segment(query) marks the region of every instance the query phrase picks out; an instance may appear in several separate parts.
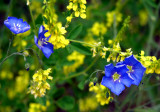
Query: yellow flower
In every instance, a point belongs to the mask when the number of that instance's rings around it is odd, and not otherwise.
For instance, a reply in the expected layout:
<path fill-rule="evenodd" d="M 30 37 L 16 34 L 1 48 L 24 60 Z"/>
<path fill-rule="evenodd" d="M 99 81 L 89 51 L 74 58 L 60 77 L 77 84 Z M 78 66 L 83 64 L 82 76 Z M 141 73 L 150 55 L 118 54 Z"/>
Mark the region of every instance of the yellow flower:
<path fill-rule="evenodd" d="M 69 5 L 67 7 L 68 10 L 72 10 L 74 14 L 75 17 L 79 17 L 79 16 L 83 19 L 87 18 L 86 17 L 86 7 L 85 3 L 86 5 L 86 0 L 70 0 Z M 71 19 L 67 17 L 67 19 L 66 17 L 67 21 L 71 22 Z"/>
<path fill-rule="evenodd" d="M 69 44 L 69 40 L 67 39 L 65 39 L 64 35 L 67 31 L 64 29 L 66 28 L 61 26 L 63 25 L 59 22 L 55 24 L 53 23 L 52 23 L 54 28 L 51 28 L 50 30 L 49 26 L 45 24 L 44 26 L 47 30 L 48 28 L 49 30 L 46 34 L 45 32 L 45 36 L 51 35 L 50 40 L 49 38 L 49 42 L 53 44 L 54 45 L 54 49 L 64 48 L 65 46 Z"/>
<path fill-rule="evenodd" d="M 49 73 L 51 73 L 51 68 L 50 68 L 46 70 L 43 70 L 41 69 L 37 71 L 33 76 L 33 81 L 31 82 L 31 86 L 29 88 L 28 94 L 29 93 L 33 94 L 35 98 L 38 97 L 43 97 L 45 95 L 46 91 L 46 89 L 49 90 L 50 88 L 50 86 L 48 82 L 46 81 L 47 79 L 52 80 L 53 79 L 50 75 L 49 77 Z"/>
<path fill-rule="evenodd" d="M 104 86 L 100 84 L 101 85 L 98 84 L 94 85 L 93 82 L 90 82 L 89 85 L 89 91 L 94 92 L 96 95 L 97 101 L 102 105 L 109 104 L 110 101 L 113 100 L 113 97 L 110 96 L 110 91 L 108 90 L 109 89 Z M 106 96 L 107 93 L 109 96 Z"/>

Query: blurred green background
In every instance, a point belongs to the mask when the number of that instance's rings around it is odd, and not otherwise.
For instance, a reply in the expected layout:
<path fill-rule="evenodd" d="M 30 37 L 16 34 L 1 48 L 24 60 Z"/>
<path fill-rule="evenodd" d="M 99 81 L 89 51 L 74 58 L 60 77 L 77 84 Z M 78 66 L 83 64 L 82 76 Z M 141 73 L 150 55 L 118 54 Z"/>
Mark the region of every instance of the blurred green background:
<path fill-rule="evenodd" d="M 29 55 L 25 60 L 23 56 L 16 55 L 9 58 L 0 66 L 0 112 L 39 112 L 43 111 L 54 112 L 66 112 L 64 111 L 73 112 L 83 111 L 90 112 L 103 112 L 126 111 L 131 112 L 135 111 L 140 112 L 158 112 L 160 109 L 160 76 L 156 74 L 149 74 L 144 77 L 139 87 L 133 86 L 127 89 L 119 96 L 114 96 L 114 100 L 108 104 L 103 106 L 97 103 L 93 107 L 97 108 L 89 108 L 95 99 L 95 94 L 88 91 L 88 83 L 83 84 L 95 70 L 103 70 L 108 63 L 105 59 L 99 58 L 93 63 L 93 60 L 92 53 L 88 47 L 77 44 L 71 42 L 66 48 L 54 50 L 54 52 L 49 59 L 42 56 L 43 65 L 43 69 L 52 68 L 52 73 L 49 75 L 53 76 L 53 81 L 50 81 L 51 89 L 47 92 L 45 97 L 36 99 L 31 95 L 26 93 L 33 75 L 38 68 L 38 61 L 37 57 L 33 51 L 28 51 Z M 122 41 L 120 43 L 122 50 L 132 48 L 133 54 L 139 54 L 143 49 L 147 55 L 160 57 L 160 0 L 87 0 L 87 7 L 86 11 L 87 17 L 86 19 L 74 18 L 67 30 L 66 38 L 69 37 L 71 31 L 77 27 L 81 29 L 77 36 L 73 39 L 89 42 L 93 40 L 99 43 L 100 39 L 98 35 L 94 35 L 94 31 L 100 30 L 95 24 L 96 23 L 104 25 L 101 30 L 104 30 L 107 23 L 115 18 L 108 18 L 107 13 L 114 11 L 121 20 L 117 21 L 116 28 L 113 24 L 106 28 L 103 35 L 105 46 L 109 46 L 108 40 L 112 40 L 115 36 L 115 32 L 117 33 L 122 28 L 124 20 L 129 16 L 131 18 L 129 26 L 121 36 Z M 6 57 L 9 41 L 12 37 L 11 33 L 3 23 L 8 16 L 13 16 L 18 18 L 22 18 L 31 25 L 31 30 L 24 34 L 14 37 L 12 45 L 11 44 L 10 54 L 14 52 L 20 51 L 34 44 L 34 39 L 33 24 L 31 18 L 29 9 L 26 0 L 1 0 L 0 3 L 0 62 Z M 43 0 L 30 0 L 31 4 L 30 5 L 37 28 L 42 24 L 43 20 L 42 16 L 43 14 Z M 61 21 L 63 25 L 65 25 L 68 14 L 65 7 L 69 4 L 69 0 L 57 0 L 54 6 L 59 21 Z M 76 62 L 67 60 L 67 56 L 71 55 L 74 50 L 85 56 L 84 61 L 76 67 L 75 71 L 69 71 L 69 73 L 64 73 L 64 66 L 71 65 Z M 81 73 L 83 71 L 92 63 L 91 68 L 85 72 Z M 39 52 L 37 47 L 33 46 L 36 52 Z M 94 99 L 93 100 L 85 101 L 88 98 Z M 91 37 L 89 32 L 93 33 Z M 29 71 L 25 70 L 29 67 Z M 76 76 L 78 77 L 71 77 Z"/>

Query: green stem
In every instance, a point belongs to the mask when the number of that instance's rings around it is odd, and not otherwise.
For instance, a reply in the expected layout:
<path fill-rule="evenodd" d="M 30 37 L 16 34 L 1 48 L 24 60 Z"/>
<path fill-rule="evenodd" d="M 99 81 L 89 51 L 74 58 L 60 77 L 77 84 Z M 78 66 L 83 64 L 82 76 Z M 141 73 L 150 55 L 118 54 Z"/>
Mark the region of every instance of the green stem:
<path fill-rule="evenodd" d="M 96 46 L 95 45 L 84 42 L 75 40 L 69 39 L 69 41 L 77 43 L 79 43 L 92 47 L 98 47 Z"/>
<path fill-rule="evenodd" d="M 11 40 L 10 38 L 9 40 L 9 44 L 7 52 L 7 56 L 8 56 L 10 49 L 10 47 L 12 43 L 14 37 L 12 36 Z"/>
<path fill-rule="evenodd" d="M 0 66 L 10 57 L 14 55 L 23 55 L 23 53 L 17 52 L 16 53 L 12 53 L 12 54 L 6 57 L 0 62 Z"/>
<path fill-rule="evenodd" d="M 159 12 L 160 4 L 159 2 L 155 15 L 156 20 L 155 18 L 155 20 L 149 19 L 152 20 L 148 23 L 150 23 L 149 26 L 150 30 L 148 40 L 147 42 L 146 55 L 149 55 L 151 50 L 151 44 L 152 44 L 154 40 L 153 41 L 153 36 L 156 24 L 157 20 L 158 20 Z"/>
<path fill-rule="evenodd" d="M 30 5 L 29 3 L 29 9 L 32 21 L 35 31 L 33 32 L 36 32 L 36 27 L 35 23 L 32 12 Z"/>
<path fill-rule="evenodd" d="M 117 31 L 116 24 L 116 15 L 114 13 L 114 17 L 113 28 L 114 37 L 113 38 L 115 39 L 117 35 Z"/>

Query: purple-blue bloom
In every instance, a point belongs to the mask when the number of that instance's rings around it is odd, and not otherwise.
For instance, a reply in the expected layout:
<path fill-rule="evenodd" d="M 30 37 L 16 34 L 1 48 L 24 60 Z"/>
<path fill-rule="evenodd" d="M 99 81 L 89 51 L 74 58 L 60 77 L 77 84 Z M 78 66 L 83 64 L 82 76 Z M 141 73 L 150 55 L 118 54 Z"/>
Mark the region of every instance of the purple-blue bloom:
<path fill-rule="evenodd" d="M 49 58 L 52 53 L 54 52 L 53 49 L 53 45 L 50 43 L 48 41 L 50 37 L 49 35 L 49 37 L 45 37 L 44 35 L 47 31 L 48 33 L 48 30 L 45 30 L 44 26 L 42 24 L 39 29 L 38 38 L 35 36 L 34 35 L 34 40 L 37 47 L 41 50 L 42 50 L 42 51 L 46 58 Z"/>
<path fill-rule="evenodd" d="M 129 71 L 127 72 L 129 75 L 134 81 L 131 83 L 138 86 L 140 82 L 142 79 L 144 73 L 146 69 L 132 54 L 131 56 L 130 56 L 126 58 L 125 59 L 124 61 L 117 63 L 117 65 L 121 65 L 125 64 L 127 67 L 128 69 L 129 67 Z"/>
<path fill-rule="evenodd" d="M 15 34 L 23 33 L 29 30 L 30 29 L 30 25 L 25 21 L 22 20 L 24 19 L 19 19 L 15 17 L 8 17 L 7 20 L 4 21 L 4 23 L 8 29 L 9 29 Z"/>
<path fill-rule="evenodd" d="M 114 94 L 119 95 L 125 88 L 125 86 L 130 87 L 133 81 L 134 80 L 130 78 L 127 73 L 130 70 L 125 66 L 127 65 L 123 65 L 115 66 L 113 64 L 109 64 L 105 66 L 105 76 L 103 76 L 101 84 L 105 86 L 111 90 L 111 92 L 116 93 Z"/>

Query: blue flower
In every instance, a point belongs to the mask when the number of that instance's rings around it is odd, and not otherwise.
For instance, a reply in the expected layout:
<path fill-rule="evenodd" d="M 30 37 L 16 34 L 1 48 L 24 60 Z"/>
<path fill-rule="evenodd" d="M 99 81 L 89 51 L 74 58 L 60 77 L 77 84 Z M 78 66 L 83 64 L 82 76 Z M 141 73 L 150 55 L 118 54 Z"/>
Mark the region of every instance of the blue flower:
<path fill-rule="evenodd" d="M 30 29 L 30 25 L 25 21 L 23 23 L 23 19 L 19 19 L 15 17 L 8 17 L 7 20 L 4 21 L 4 23 L 8 29 L 9 29 L 15 34 L 23 33 L 29 30 Z"/>
<path fill-rule="evenodd" d="M 123 65 L 115 66 L 115 68 L 113 64 L 109 64 L 105 66 L 105 76 L 103 76 L 101 84 L 105 86 L 111 90 L 111 92 L 116 93 L 114 94 L 119 95 L 125 88 L 125 86 L 130 87 L 133 81 L 128 75 L 127 72 L 128 71 L 130 70 L 125 66 L 127 65 Z"/>
<path fill-rule="evenodd" d="M 48 33 L 48 30 L 45 30 L 44 26 L 41 25 L 39 29 L 38 39 L 35 35 L 34 38 L 34 40 L 37 47 L 41 50 L 42 50 L 42 51 L 46 58 L 49 58 L 52 53 L 54 52 L 53 49 L 53 45 L 50 43 L 48 41 L 50 37 L 49 35 L 49 37 L 45 37 L 44 35 L 47 31 Z"/>
<path fill-rule="evenodd" d="M 132 54 L 131 56 L 130 56 L 124 59 L 126 60 L 123 61 L 116 64 L 118 65 L 122 65 L 124 64 L 128 67 L 126 68 L 130 68 L 129 69 L 128 73 L 130 77 L 134 80 L 132 83 L 133 84 L 138 86 L 140 82 L 142 79 L 144 73 L 146 69 Z"/>

